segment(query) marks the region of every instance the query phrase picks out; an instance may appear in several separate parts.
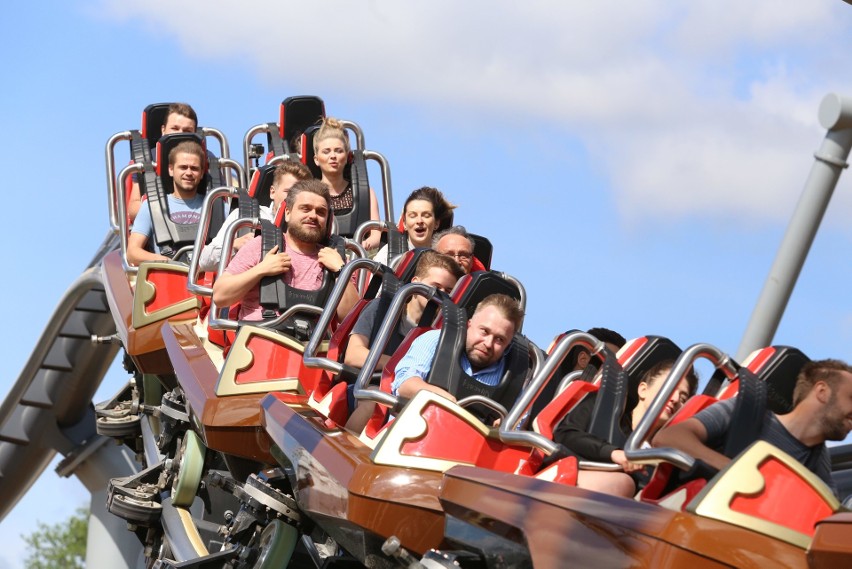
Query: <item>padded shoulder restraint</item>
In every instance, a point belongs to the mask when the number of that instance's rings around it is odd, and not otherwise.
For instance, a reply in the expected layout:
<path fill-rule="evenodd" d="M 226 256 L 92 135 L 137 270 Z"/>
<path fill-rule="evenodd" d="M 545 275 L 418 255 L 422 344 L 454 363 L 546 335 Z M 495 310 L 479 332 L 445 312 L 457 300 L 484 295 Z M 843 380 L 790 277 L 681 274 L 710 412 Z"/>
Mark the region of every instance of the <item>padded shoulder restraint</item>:
<path fill-rule="evenodd" d="M 260 206 L 257 200 L 253 198 L 249 195 L 247 190 L 240 188 L 238 191 L 237 205 L 239 212 L 239 218 L 260 218 Z"/>
<path fill-rule="evenodd" d="M 279 130 L 279 125 L 276 123 L 267 123 L 267 137 L 268 147 L 274 156 L 278 156 L 288 154 L 288 148 L 286 144 L 281 138 Z"/>
<path fill-rule="evenodd" d="M 739 388 L 734 407 L 731 423 L 728 429 L 723 454 L 729 458 L 733 458 L 758 439 L 765 420 L 767 396 L 766 382 L 760 380 L 748 369 L 740 368 L 738 372 L 739 380 Z"/>
<path fill-rule="evenodd" d="M 369 336 L 369 344 L 372 345 L 372 341 L 376 336 L 391 303 L 393 299 L 400 287 L 400 282 L 396 275 L 388 267 L 383 274 L 381 281 L 381 291 L 379 295 L 376 315 Z M 370 283 L 370 289 L 376 281 L 375 280 Z"/>
<path fill-rule="evenodd" d="M 194 242 L 198 231 L 198 223 L 180 224 L 173 222 L 170 217 L 167 194 L 172 193 L 173 188 L 167 188 L 164 179 L 172 180 L 167 176 L 159 176 L 150 168 L 146 167 L 144 175 L 141 179 L 144 184 L 152 220 L 153 237 L 163 255 L 173 257 L 177 250 Z M 162 155 L 158 160 L 167 162 L 168 152 L 180 142 L 191 140 L 201 144 L 199 135 L 191 133 L 176 133 L 163 136 L 160 140 L 160 151 Z M 212 213 L 208 235 L 207 244 L 217 234 L 224 221 L 224 208 L 218 203 Z M 207 189 L 203 179 L 198 188 L 198 194 L 203 195 Z M 168 166 L 158 163 L 158 168 L 162 171 Z"/>
<path fill-rule="evenodd" d="M 472 395 L 484 395 L 507 407 L 512 406 L 523 388 L 524 379 L 529 369 L 530 347 L 527 339 L 516 333 L 509 350 L 503 376 L 497 386 L 486 386 L 465 373 L 461 367 L 460 356 L 465 348 L 466 332 L 466 317 L 464 308 L 449 302 L 442 303 L 443 324 L 434 360 L 427 381 L 448 391 L 459 399 Z M 477 414 L 485 421 L 490 421 L 491 412 Z"/>
<path fill-rule="evenodd" d="M 336 275 L 324 269 L 323 274 L 323 280 L 321 286 L 315 290 L 305 290 L 286 285 L 280 276 L 271 276 L 262 278 L 260 286 L 260 303 L 263 308 L 263 318 L 274 318 L 277 312 L 298 303 L 310 304 L 316 306 L 324 306 L 336 279 Z M 277 244 L 282 251 L 284 244 L 282 229 L 273 223 L 262 219 L 261 224 L 262 245 L 261 259 Z M 343 239 L 336 235 L 331 235 L 329 245 L 334 248 L 345 258 L 345 248 Z"/>
<path fill-rule="evenodd" d="M 430 372 L 425 380 L 429 383 L 443 388 L 451 393 L 455 393 L 463 373 L 460 362 L 460 355 L 465 348 L 466 332 L 464 309 L 455 304 L 448 297 L 442 299 L 441 310 L 443 323 L 440 331 L 438 343 Z"/>
<path fill-rule="evenodd" d="M 152 162 L 151 151 L 149 143 L 138 130 L 131 131 L 131 139 L 130 143 L 131 147 L 131 158 L 134 163 L 147 165 Z"/>
<path fill-rule="evenodd" d="M 626 436 L 621 427 L 621 422 L 625 409 L 629 384 L 629 378 L 618 362 L 614 355 L 607 351 L 602 368 L 601 382 L 590 421 L 588 432 L 595 436 L 621 448 L 626 441 Z"/>
<path fill-rule="evenodd" d="M 388 222 L 386 236 L 387 234 L 388 254 L 388 262 L 392 261 L 395 257 L 404 253 L 409 250 L 408 245 L 408 239 L 406 234 L 399 231 L 395 225 Z"/>

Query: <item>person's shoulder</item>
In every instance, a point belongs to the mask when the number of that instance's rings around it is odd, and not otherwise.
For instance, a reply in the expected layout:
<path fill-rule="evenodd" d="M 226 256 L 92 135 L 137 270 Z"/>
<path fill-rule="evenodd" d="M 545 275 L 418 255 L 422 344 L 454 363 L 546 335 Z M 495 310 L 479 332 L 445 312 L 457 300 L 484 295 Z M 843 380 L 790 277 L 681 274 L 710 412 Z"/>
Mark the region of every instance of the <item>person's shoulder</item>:
<path fill-rule="evenodd" d="M 271 207 L 262 205 L 259 207 L 260 215 L 261 219 L 263 219 L 274 222 L 274 216 Z M 239 210 L 234 210 L 238 213 L 239 213 Z"/>

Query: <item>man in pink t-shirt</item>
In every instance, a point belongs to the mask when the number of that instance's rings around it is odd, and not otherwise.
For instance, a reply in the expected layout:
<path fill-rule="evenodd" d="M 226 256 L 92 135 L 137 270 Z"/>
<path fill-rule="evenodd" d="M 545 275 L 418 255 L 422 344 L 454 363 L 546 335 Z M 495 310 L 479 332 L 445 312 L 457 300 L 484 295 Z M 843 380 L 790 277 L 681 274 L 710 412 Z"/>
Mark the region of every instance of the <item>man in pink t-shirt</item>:
<path fill-rule="evenodd" d="M 345 263 L 337 250 L 323 245 L 328 221 L 330 194 L 327 186 L 318 180 L 304 180 L 296 183 L 290 190 L 285 203 L 285 220 L 288 228 L 284 234 L 284 250 L 279 253 L 277 245 L 261 259 L 262 238 L 258 236 L 243 246 L 231 260 L 225 271 L 217 280 L 213 288 L 213 300 L 219 306 L 228 306 L 241 301 L 239 319 L 244 320 L 261 320 L 262 309 L 259 303 L 260 280 L 266 276 L 281 275 L 287 285 L 304 290 L 316 290 L 321 286 L 324 268 L 337 274 Z M 347 315 L 358 299 L 358 293 L 351 281 L 337 309 L 338 318 L 342 319 Z"/>

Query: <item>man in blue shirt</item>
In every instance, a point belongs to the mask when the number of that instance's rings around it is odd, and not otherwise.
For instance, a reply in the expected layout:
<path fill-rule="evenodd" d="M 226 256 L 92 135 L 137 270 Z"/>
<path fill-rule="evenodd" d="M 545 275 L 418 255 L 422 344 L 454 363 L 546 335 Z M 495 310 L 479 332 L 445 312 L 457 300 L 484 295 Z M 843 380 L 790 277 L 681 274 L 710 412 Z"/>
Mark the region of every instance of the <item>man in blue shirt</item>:
<path fill-rule="evenodd" d="M 197 223 L 200 219 L 204 198 L 197 190 L 204 177 L 204 152 L 200 144 L 192 141 L 185 141 L 174 147 L 169 154 L 169 174 L 173 180 L 173 192 L 167 195 L 169 214 L 172 221 L 179 224 Z M 167 256 L 161 255 L 155 243 L 155 252 L 146 250 L 147 243 L 153 238 L 153 225 L 148 203 L 146 200 L 140 208 L 139 213 L 134 223 L 127 245 L 127 259 L 133 266 L 145 261 L 169 260 Z"/>
<path fill-rule="evenodd" d="M 504 294 L 492 294 L 481 301 L 467 324 L 465 350 L 459 358 L 463 371 L 476 381 L 486 386 L 498 386 L 505 370 L 506 350 L 510 346 L 515 333 L 521 326 L 523 313 L 517 301 Z M 423 334 L 415 340 L 396 367 L 392 390 L 395 395 L 410 398 L 422 389 L 433 391 L 455 402 L 456 396 L 443 389 L 426 381 L 436 353 L 440 330 L 433 330 Z"/>

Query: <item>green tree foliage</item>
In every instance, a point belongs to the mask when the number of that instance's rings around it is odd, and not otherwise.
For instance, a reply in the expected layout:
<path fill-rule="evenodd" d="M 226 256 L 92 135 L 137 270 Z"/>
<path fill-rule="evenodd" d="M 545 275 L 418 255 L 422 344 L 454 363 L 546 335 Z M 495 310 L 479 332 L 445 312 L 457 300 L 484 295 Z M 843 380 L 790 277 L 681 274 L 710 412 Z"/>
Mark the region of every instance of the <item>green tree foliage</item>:
<path fill-rule="evenodd" d="M 80 508 L 68 519 L 53 525 L 49 525 L 39 522 L 38 529 L 28 536 L 22 536 L 27 545 L 28 555 L 24 565 L 29 569 L 85 569 L 86 545 L 89 514 L 87 508 Z"/>

